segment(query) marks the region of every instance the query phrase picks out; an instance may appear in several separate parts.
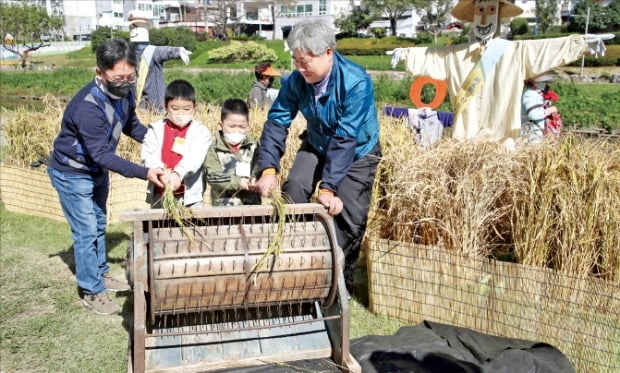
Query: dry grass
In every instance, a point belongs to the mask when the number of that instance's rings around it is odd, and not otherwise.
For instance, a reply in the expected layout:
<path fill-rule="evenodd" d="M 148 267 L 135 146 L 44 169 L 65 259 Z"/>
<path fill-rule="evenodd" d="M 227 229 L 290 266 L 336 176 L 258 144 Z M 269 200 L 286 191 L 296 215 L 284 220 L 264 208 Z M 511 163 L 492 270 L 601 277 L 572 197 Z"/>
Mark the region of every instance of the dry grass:
<path fill-rule="evenodd" d="M 515 154 L 507 154 L 499 144 L 443 141 L 437 147 L 426 150 L 413 145 L 408 131 L 396 120 L 384 118 L 382 122 L 384 158 L 378 172 L 370 231 L 373 236 L 399 241 L 441 246 L 465 254 L 484 256 L 490 255 L 526 264 L 550 267 L 580 276 L 592 275 L 620 283 L 620 143 L 585 140 L 566 136 L 561 143 L 519 148 Z"/>
<path fill-rule="evenodd" d="M 559 145 L 547 144 L 540 146 L 519 148 L 515 154 L 507 154 L 499 144 L 444 141 L 432 149 L 423 149 L 413 144 L 411 133 L 397 119 L 380 118 L 384 158 L 379 167 L 370 216 L 369 235 L 399 241 L 437 245 L 469 255 L 484 256 L 492 255 L 502 259 L 567 271 L 579 276 L 591 275 L 620 283 L 620 143 L 564 138 Z M 8 143 L 5 162 L 26 166 L 51 150 L 51 144 L 59 129 L 64 104 L 47 96 L 43 112 L 31 112 L 19 108 L 3 126 Z M 300 115 L 291 126 L 285 155 L 281 163 L 280 181 L 285 180 L 300 142 L 299 135 L 305 128 L 305 122 Z M 196 117 L 215 133 L 220 116 L 220 108 L 201 104 L 197 108 Z M 123 135 L 117 154 L 135 162 L 139 161 L 139 144 Z M 259 137 L 267 112 L 255 109 L 250 112 L 251 133 Z M 144 124 L 160 118 L 140 110 L 138 114 Z"/>

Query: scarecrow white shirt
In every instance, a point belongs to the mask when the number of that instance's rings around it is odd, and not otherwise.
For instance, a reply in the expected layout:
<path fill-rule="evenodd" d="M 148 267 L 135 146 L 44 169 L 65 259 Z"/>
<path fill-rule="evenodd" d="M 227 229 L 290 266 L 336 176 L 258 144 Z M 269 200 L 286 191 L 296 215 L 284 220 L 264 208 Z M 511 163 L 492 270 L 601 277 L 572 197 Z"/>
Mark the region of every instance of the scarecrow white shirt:
<path fill-rule="evenodd" d="M 584 35 L 571 35 L 567 37 L 549 39 L 518 41 L 509 42 L 503 54 L 488 75 L 481 90 L 471 99 L 453 125 L 453 137 L 460 140 L 475 139 L 492 141 L 501 140 L 509 137 L 515 139 L 519 136 L 521 124 L 520 102 L 525 79 L 545 72 L 555 67 L 565 65 L 575 60 L 588 51 L 588 44 Z M 412 47 L 400 51 L 400 58 L 405 60 L 406 70 L 414 76 L 429 76 L 434 79 L 447 81 L 449 95 L 453 108 L 458 91 L 469 74 L 481 57 L 480 43 L 440 47 Z"/>

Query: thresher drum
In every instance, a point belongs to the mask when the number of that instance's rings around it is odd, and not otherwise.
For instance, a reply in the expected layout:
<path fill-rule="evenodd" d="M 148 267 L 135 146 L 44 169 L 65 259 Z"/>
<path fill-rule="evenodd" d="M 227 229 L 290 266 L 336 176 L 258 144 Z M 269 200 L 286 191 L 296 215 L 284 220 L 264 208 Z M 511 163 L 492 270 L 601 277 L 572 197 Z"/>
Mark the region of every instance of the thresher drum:
<path fill-rule="evenodd" d="M 341 270 L 342 254 L 336 243 L 332 220 L 321 205 L 314 204 L 285 205 L 286 214 L 278 215 L 272 206 L 221 207 L 194 209 L 191 224 L 182 229 L 161 210 L 126 211 L 122 218 L 133 222 L 133 240 L 129 250 L 128 275 L 134 291 L 134 313 L 129 370 L 136 372 L 197 372 L 299 360 L 330 358 L 342 371 L 360 372 L 359 366 L 349 353 L 349 326 L 348 301 Z M 274 250 L 274 246 L 280 246 L 278 255 L 265 254 Z"/>

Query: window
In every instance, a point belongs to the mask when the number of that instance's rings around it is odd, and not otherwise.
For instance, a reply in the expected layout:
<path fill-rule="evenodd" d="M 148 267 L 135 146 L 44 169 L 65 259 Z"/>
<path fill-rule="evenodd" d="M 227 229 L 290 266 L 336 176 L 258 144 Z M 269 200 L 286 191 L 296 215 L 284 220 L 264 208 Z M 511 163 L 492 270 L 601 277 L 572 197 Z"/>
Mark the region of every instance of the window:
<path fill-rule="evenodd" d="M 295 6 L 281 6 L 281 12 L 282 16 L 287 17 L 295 17 L 312 16 L 313 8 L 312 4 L 300 4 Z"/>
<path fill-rule="evenodd" d="M 326 0 L 319 0 L 319 15 L 325 15 L 327 10 Z"/>

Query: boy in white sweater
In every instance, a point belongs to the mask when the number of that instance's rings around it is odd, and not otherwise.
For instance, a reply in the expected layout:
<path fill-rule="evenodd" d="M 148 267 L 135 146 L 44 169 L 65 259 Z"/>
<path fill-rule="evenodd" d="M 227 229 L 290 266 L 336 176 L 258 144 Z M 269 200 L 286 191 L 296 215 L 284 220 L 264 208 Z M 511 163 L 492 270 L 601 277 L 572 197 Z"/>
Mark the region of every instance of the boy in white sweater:
<path fill-rule="evenodd" d="M 196 95 L 193 86 L 185 80 L 175 80 L 167 86 L 165 94 L 165 106 L 167 117 L 149 124 L 142 147 L 141 157 L 146 167 L 160 168 L 166 171 L 166 175 L 162 180 L 171 186 L 176 198 L 180 199 L 186 207 L 202 207 L 204 187 L 202 165 L 212 140 L 208 128 L 193 118 L 196 102 Z M 161 208 L 164 189 L 149 183 L 147 194 L 147 201 L 155 208 Z"/>

